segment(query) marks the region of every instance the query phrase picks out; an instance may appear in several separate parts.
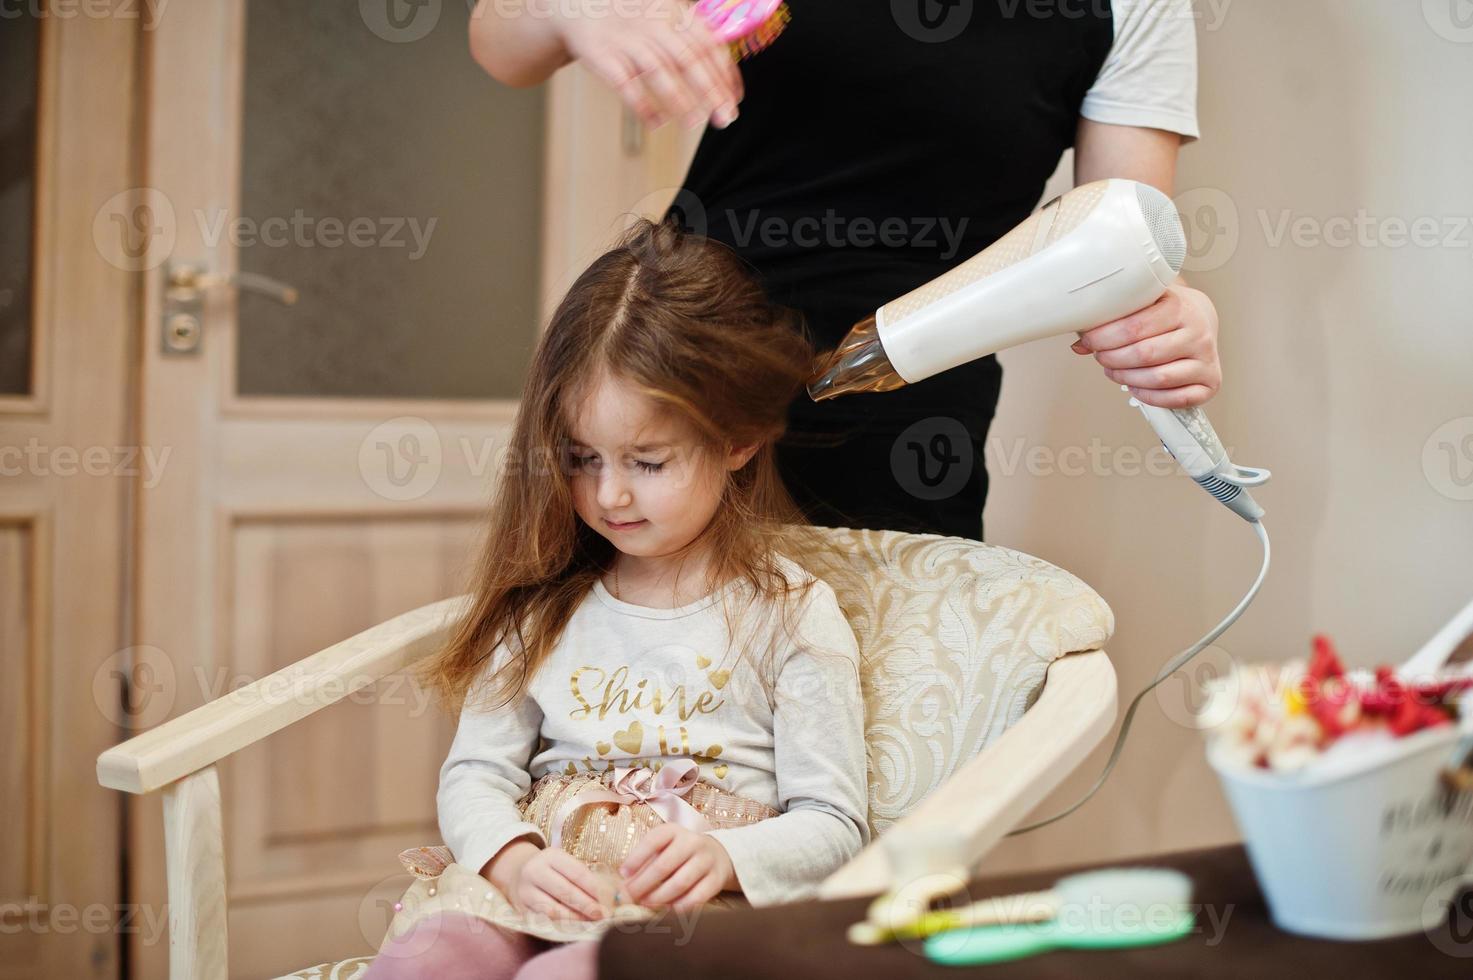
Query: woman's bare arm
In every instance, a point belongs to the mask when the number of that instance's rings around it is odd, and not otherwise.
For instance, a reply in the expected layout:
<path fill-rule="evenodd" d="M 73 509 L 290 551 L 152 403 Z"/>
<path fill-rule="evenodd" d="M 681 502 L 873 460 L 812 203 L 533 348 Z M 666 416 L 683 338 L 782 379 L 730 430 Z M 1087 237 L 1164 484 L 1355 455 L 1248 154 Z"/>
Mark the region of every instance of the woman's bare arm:
<path fill-rule="evenodd" d="M 551 9 L 538 11 L 532 2 L 508 3 L 504 0 L 479 0 L 471 15 L 469 35 L 471 57 L 492 77 L 505 84 L 515 87 L 528 87 L 539 84 L 574 59 L 564 43 L 559 21 Z"/>

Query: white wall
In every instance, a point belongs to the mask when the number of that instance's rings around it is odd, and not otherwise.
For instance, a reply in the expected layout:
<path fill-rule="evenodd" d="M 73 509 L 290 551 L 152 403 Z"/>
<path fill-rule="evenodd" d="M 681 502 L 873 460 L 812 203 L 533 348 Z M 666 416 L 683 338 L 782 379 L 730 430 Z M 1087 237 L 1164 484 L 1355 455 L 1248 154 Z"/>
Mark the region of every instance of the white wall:
<path fill-rule="evenodd" d="M 1263 593 L 1238 624 L 1196 662 L 1199 677 L 1233 659 L 1249 662 L 1307 656 L 1312 633 L 1326 631 L 1355 666 L 1400 661 L 1473 596 L 1473 394 L 1473 6 L 1464 0 L 1198 0 L 1203 140 L 1184 151 L 1177 190 L 1193 235 L 1193 284 L 1212 295 L 1220 311 L 1224 388 L 1207 409 L 1236 462 L 1273 469 L 1273 482 L 1256 492 L 1274 543 L 1274 565 Z M 1021 462 L 1008 475 L 1006 456 L 1022 445 L 1055 459 L 1067 447 L 1152 448 L 1154 435 L 1094 362 L 1067 350 L 1072 337 L 1037 343 L 1003 355 L 1007 375 L 987 459 L 994 481 L 985 518 L 988 540 L 1039 555 L 1082 576 L 1112 604 L 1119 624 L 1110 649 L 1121 679 L 1121 708 L 1167 659 L 1201 635 L 1239 599 L 1257 569 L 1258 547 L 1248 527 L 1182 476 L 1131 475 L 1129 458 L 1101 455 L 1104 473 L 1073 476 Z M 1146 699 L 1115 775 L 1096 798 L 1062 824 L 1002 844 L 992 860 L 995 868 L 1043 865 L 1203 846 L 1239 838 L 1194 729 L 1186 685 L 1173 678 Z M 1101 747 L 1036 815 L 1052 813 L 1091 784 L 1107 753 Z M 1325 222 L 1365 211 L 1374 246 L 1333 247 L 1326 239 L 1359 231 Z M 1435 245 L 1402 243 L 1418 218 L 1433 219 Z M 1274 241 L 1285 215 L 1291 230 Z"/>

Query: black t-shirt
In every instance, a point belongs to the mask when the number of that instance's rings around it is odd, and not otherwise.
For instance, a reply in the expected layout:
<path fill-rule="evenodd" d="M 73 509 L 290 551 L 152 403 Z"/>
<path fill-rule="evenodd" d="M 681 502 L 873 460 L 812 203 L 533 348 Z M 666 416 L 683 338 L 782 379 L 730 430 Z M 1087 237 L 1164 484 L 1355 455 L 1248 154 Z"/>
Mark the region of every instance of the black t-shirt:
<path fill-rule="evenodd" d="M 737 121 L 724 130 L 707 127 L 674 206 L 686 227 L 728 244 L 755 268 L 773 300 L 801 310 L 820 350 L 833 348 L 855 322 L 976 254 L 1031 214 L 1062 154 L 1073 143 L 1082 101 L 1109 54 L 1114 34 L 1110 4 L 1099 0 L 889 0 L 789 0 L 793 21 L 769 48 L 741 63 L 746 92 Z M 867 420 L 866 428 L 896 433 L 918 419 L 938 415 L 954 416 L 975 433 L 985 432 L 995 407 L 1002 370 L 993 356 L 893 392 L 855 395 L 816 405 L 801 394 L 789 413 L 793 431 L 818 430 Z"/>

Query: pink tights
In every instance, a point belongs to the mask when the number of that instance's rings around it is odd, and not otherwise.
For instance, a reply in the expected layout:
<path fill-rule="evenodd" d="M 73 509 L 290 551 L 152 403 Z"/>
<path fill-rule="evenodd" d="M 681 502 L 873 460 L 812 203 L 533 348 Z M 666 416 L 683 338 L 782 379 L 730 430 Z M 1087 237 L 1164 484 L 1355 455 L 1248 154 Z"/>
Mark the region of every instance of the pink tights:
<path fill-rule="evenodd" d="M 404 934 L 391 940 L 374 959 L 363 980 L 410 980 L 427 977 L 436 980 L 540 980 L 558 978 L 593 980 L 596 976 L 597 940 L 560 944 L 506 929 L 467 915 L 443 914 L 422 920 Z"/>

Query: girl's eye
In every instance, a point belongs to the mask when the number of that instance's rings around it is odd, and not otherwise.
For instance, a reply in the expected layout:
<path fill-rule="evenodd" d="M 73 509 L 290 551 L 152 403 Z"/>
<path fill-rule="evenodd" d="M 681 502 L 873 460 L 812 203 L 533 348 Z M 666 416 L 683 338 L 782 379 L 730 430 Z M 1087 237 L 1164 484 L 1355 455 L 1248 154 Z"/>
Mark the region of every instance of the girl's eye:
<path fill-rule="evenodd" d="M 595 468 L 599 460 L 597 455 L 583 455 L 571 454 L 569 458 L 573 468 L 579 470 Z M 664 462 L 650 462 L 638 460 L 634 464 L 646 473 L 657 473 L 661 472 L 665 464 Z"/>

